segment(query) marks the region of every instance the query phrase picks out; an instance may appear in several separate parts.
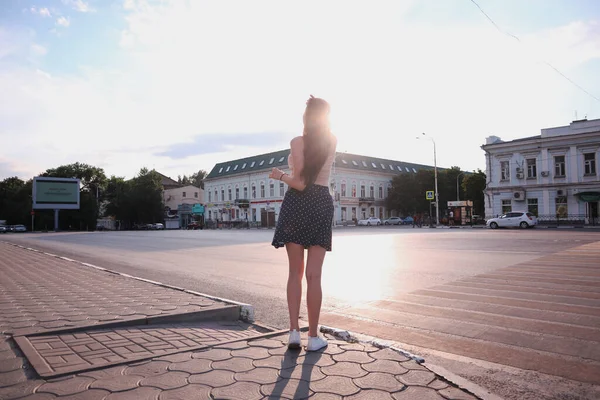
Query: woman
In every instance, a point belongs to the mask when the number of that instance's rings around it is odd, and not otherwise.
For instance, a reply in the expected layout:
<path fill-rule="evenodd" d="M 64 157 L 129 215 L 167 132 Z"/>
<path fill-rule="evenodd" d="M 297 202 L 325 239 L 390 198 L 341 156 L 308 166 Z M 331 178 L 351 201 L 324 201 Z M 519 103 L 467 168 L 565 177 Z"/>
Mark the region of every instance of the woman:
<path fill-rule="evenodd" d="M 303 135 L 293 139 L 290 144 L 291 150 L 288 163 L 292 173 L 289 175 L 274 167 L 269 177 L 286 183 L 290 188 L 285 194 L 272 244 L 276 248 L 286 246 L 289 263 L 289 273 L 287 287 L 287 295 L 290 323 L 289 348 L 300 348 L 299 316 L 302 293 L 302 279 L 304 272 L 304 250 L 307 249 L 306 275 L 307 283 L 307 303 L 309 328 L 306 351 L 316 351 L 328 345 L 325 338 L 318 336 L 318 325 L 322 300 L 321 279 L 322 266 L 326 251 L 331 251 L 332 223 L 334 207 L 332 197 L 329 190 L 329 178 L 336 151 L 337 139 L 330 133 L 329 120 L 329 105 L 325 100 L 311 96 L 307 102 L 303 118 L 304 126 Z"/>

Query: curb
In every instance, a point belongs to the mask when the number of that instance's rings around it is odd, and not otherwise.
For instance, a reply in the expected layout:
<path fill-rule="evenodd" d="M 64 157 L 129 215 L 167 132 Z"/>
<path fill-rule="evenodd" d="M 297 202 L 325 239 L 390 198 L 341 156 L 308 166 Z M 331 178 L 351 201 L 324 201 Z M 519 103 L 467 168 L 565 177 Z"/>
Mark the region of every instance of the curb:
<path fill-rule="evenodd" d="M 251 323 L 255 323 L 255 313 L 254 308 L 252 305 L 210 295 L 155 281 L 123 273 L 88 263 L 46 252 L 29 247 L 24 246 L 5 241 L 1 241 L 1 242 L 12 246 L 31 251 L 46 255 L 77 264 L 124 277 L 134 279 L 173 290 L 177 290 L 197 296 L 206 298 L 228 304 L 235 305 L 240 307 L 240 319 L 245 322 Z"/>
<path fill-rule="evenodd" d="M 380 349 L 389 349 L 413 360 L 435 374 L 440 376 L 457 387 L 468 392 L 480 399 L 487 400 L 503 400 L 502 398 L 488 391 L 482 387 L 466 379 L 448 371 L 445 368 L 430 364 L 425 362 L 425 359 L 393 345 L 393 341 L 386 340 L 371 336 L 352 332 L 338 328 L 321 325 L 320 332 L 330 334 L 342 340 L 353 343 L 360 343 L 369 344 Z"/>

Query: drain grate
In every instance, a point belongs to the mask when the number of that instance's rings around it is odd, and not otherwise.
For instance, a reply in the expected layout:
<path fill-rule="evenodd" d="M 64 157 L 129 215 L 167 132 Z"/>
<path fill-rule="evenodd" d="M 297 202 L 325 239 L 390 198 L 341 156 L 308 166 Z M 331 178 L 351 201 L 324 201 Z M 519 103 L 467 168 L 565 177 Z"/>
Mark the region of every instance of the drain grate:
<path fill-rule="evenodd" d="M 239 321 L 200 321 L 187 323 L 158 325 L 128 326 L 100 329 L 96 328 L 55 334 L 45 334 L 15 337 L 15 339 L 39 375 L 43 377 L 50 377 L 152 358 L 159 356 L 197 349 L 221 343 L 247 339 L 263 334 L 266 331 L 259 327 Z"/>

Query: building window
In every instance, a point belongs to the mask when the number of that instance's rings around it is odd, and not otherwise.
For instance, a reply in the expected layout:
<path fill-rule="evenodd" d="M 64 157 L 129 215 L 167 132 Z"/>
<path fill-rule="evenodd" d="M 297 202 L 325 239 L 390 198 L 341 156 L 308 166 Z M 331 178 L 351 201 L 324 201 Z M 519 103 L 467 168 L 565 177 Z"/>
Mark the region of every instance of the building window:
<path fill-rule="evenodd" d="M 219 191 L 215 190 L 214 195 L 214 201 L 217 202 L 218 200 L 218 192 Z"/>
<path fill-rule="evenodd" d="M 232 191 L 230 187 L 228 190 L 228 200 L 231 201 L 232 199 Z"/>
<path fill-rule="evenodd" d="M 274 183 L 270 183 L 269 189 L 270 189 L 269 195 L 270 197 L 274 197 L 275 196 L 274 191 Z"/>
<path fill-rule="evenodd" d="M 584 154 L 584 174 L 587 175 L 595 175 L 596 173 L 596 166 L 595 153 L 588 153 Z"/>
<path fill-rule="evenodd" d="M 253 160 L 250 166 L 250 168 L 253 168 L 255 164 L 255 160 L 254 162 Z"/>
<path fill-rule="evenodd" d="M 375 217 L 375 209 L 376 208 L 372 207 L 370 209 L 370 217 Z"/>
<path fill-rule="evenodd" d="M 341 183 L 341 195 L 342 197 L 346 197 L 347 193 L 346 195 L 346 183 L 342 182 L 344 183 Z"/>
<path fill-rule="evenodd" d="M 235 191 L 235 198 L 236 200 L 239 199 L 239 188 L 236 188 Z"/>
<path fill-rule="evenodd" d="M 282 182 L 280 182 L 279 187 L 280 196 L 282 196 L 283 197 L 285 193 L 284 183 Z"/>
<path fill-rule="evenodd" d="M 241 169 L 245 169 L 247 164 L 248 163 L 243 163 L 243 164 Z"/>
<path fill-rule="evenodd" d="M 347 208 L 345 207 L 341 207 L 341 219 L 342 221 L 346 221 Z"/>
<path fill-rule="evenodd" d="M 510 180 L 510 165 L 509 161 L 503 161 L 499 164 L 501 165 L 501 180 L 503 181 Z"/>
<path fill-rule="evenodd" d="M 252 198 L 255 199 L 256 197 L 256 187 L 253 183 L 252 185 Z"/>
<path fill-rule="evenodd" d="M 236 164 L 233 169 L 235 172 L 237 170 L 238 166 L 238 164 Z"/>
<path fill-rule="evenodd" d="M 208 215 L 208 219 L 211 220 L 212 218 L 212 211 L 209 210 Z M 210 194 L 209 192 L 209 196 L 210 198 Z"/>
<path fill-rule="evenodd" d="M 504 214 L 508 213 L 512 211 L 512 201 L 509 199 L 506 199 L 502 200 L 502 214 Z"/>
<path fill-rule="evenodd" d="M 383 186 L 379 186 L 379 197 L 380 199 L 384 198 L 383 190 Z"/>
<path fill-rule="evenodd" d="M 556 214 L 557 216 L 562 218 L 566 218 L 568 214 L 567 197 L 565 196 L 557 196 L 555 200 L 556 210 Z"/>
<path fill-rule="evenodd" d="M 262 166 L 264 164 L 265 160 L 261 160 L 261 163 L 260 161 L 259 166 Z"/>
<path fill-rule="evenodd" d="M 555 177 L 563 177 L 566 175 L 565 166 L 565 156 L 563 155 L 561 156 L 556 156 L 554 157 L 555 171 Z"/>
<path fill-rule="evenodd" d="M 221 191 L 221 201 L 225 201 L 225 192 L 223 188 Z"/>
<path fill-rule="evenodd" d="M 248 188 L 245 186 L 243 189 L 243 195 L 244 199 L 247 199 L 248 197 L 247 198 L 248 194 Z"/>
<path fill-rule="evenodd" d="M 536 178 L 537 176 L 537 170 L 536 159 L 534 158 L 530 158 L 532 159 L 527 159 L 527 178 Z"/>
<path fill-rule="evenodd" d="M 366 197 L 366 192 L 365 185 L 361 185 L 360 197 Z"/>
<path fill-rule="evenodd" d="M 226 171 L 224 172 L 229 172 L 229 171 L 231 167 L 232 166 L 227 166 Z"/>
<path fill-rule="evenodd" d="M 538 215 L 538 199 L 536 198 L 528 198 L 527 201 L 528 207 L 528 211 L 537 217 Z"/>
<path fill-rule="evenodd" d="M 370 194 L 369 196 L 373 198 L 375 197 L 374 187 L 372 184 L 370 187 Z"/>
<path fill-rule="evenodd" d="M 209 190 L 208 195 L 208 201 L 211 202 L 212 200 L 212 194 Z"/>
<path fill-rule="evenodd" d="M 356 184 L 352 184 L 352 193 L 351 193 L 354 198 L 356 197 Z"/>
<path fill-rule="evenodd" d="M 352 220 L 356 220 L 357 215 L 357 211 L 356 207 L 352 207 Z"/>
<path fill-rule="evenodd" d="M 197 198 L 198 198 L 198 192 L 194 192 L 194 197 Z"/>
<path fill-rule="evenodd" d="M 262 182 L 260 186 L 260 196 L 261 198 L 265 198 L 265 186 Z"/>
<path fill-rule="evenodd" d="M 186 196 L 186 192 L 182 192 L 182 197 L 185 198 Z"/>

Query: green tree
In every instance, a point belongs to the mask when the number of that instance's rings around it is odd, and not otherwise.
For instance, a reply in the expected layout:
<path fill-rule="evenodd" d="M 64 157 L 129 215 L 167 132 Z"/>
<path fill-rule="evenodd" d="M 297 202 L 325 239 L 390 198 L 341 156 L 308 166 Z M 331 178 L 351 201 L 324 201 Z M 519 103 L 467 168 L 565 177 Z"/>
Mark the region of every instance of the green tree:
<path fill-rule="evenodd" d="M 83 163 L 76 162 L 76 163 L 61 166 L 46 170 L 41 176 L 48 177 L 71 178 L 79 179 L 81 183 L 80 194 L 80 210 L 64 210 L 60 212 L 60 225 L 61 229 L 93 230 L 96 226 L 96 222 L 99 216 L 99 207 L 100 193 L 104 191 L 107 183 L 107 179 L 103 169 Z"/>
<path fill-rule="evenodd" d="M 178 176 L 178 183 L 185 185 L 192 185 L 204 189 L 204 180 L 208 173 L 204 170 L 200 170 L 197 172 L 189 175 Z"/>
<path fill-rule="evenodd" d="M 5 220 L 7 224 L 11 225 L 18 224 L 23 224 L 27 225 L 28 220 L 30 216 L 31 204 L 31 189 L 32 181 L 25 182 L 17 177 L 9 177 L 0 182 L 0 219 Z"/>
<path fill-rule="evenodd" d="M 464 199 L 473 201 L 473 214 L 478 214 L 484 217 L 485 210 L 484 195 L 484 191 L 486 187 L 486 174 L 479 169 L 470 174 L 465 174 L 461 185 L 464 192 Z"/>
<path fill-rule="evenodd" d="M 134 224 L 145 223 L 153 223 L 162 221 L 164 216 L 163 191 L 160 175 L 156 171 L 142 168 L 137 176 L 130 180 L 124 180 L 124 178 L 112 176 L 108 181 L 106 191 L 106 215 L 114 217 L 117 220 L 121 221 L 121 228 L 131 228 Z"/>

